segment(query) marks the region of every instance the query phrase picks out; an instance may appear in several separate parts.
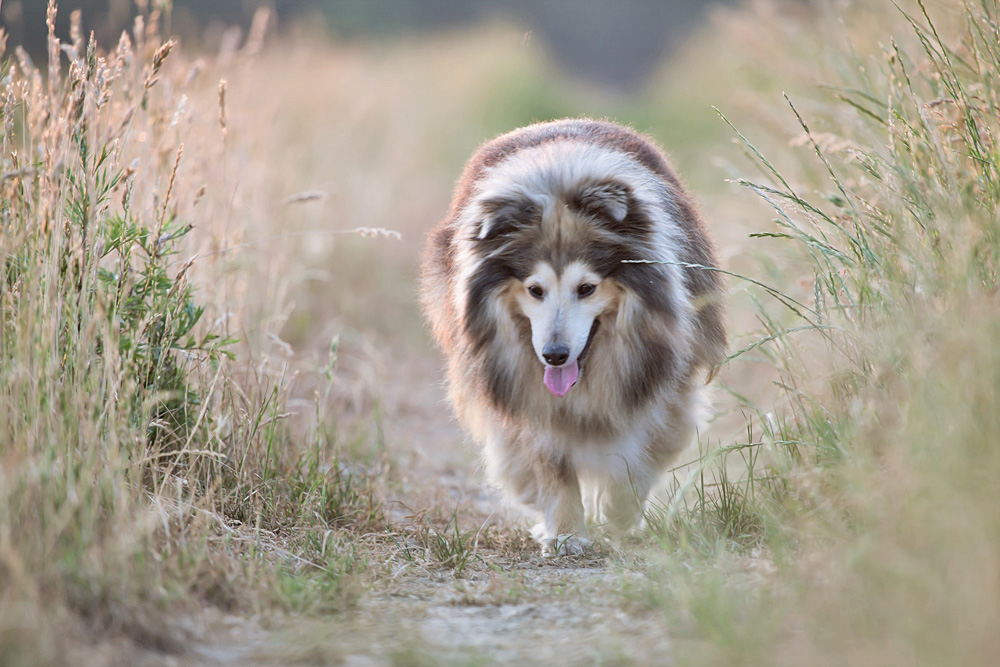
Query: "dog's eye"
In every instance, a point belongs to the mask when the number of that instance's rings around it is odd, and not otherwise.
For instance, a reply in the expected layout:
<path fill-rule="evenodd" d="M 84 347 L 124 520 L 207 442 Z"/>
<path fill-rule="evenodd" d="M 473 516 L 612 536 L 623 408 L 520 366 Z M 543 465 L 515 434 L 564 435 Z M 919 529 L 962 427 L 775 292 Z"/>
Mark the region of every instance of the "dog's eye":
<path fill-rule="evenodd" d="M 594 293 L 596 289 L 595 285 L 589 283 L 585 283 L 580 285 L 577 290 L 578 298 L 584 298 Z"/>
<path fill-rule="evenodd" d="M 533 297 L 537 299 L 542 299 L 545 293 L 543 288 L 538 285 L 533 285 L 528 288 L 529 294 Z"/>

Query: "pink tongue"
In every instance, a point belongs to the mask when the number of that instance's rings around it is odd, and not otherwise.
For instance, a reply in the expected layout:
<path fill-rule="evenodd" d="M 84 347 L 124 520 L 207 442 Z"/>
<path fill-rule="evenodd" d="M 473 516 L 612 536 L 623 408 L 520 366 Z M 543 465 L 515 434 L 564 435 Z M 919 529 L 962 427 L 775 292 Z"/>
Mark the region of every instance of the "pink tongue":
<path fill-rule="evenodd" d="M 560 367 L 554 367 L 546 366 L 544 374 L 544 382 L 547 388 L 556 396 L 564 396 L 576 382 L 579 376 L 579 367 L 576 360 L 570 364 Z"/>

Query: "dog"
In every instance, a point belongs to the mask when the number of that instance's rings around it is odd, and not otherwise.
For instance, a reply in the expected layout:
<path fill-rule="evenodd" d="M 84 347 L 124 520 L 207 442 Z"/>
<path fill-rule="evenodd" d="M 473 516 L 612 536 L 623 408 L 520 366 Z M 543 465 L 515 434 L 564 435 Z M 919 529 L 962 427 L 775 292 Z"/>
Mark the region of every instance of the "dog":
<path fill-rule="evenodd" d="M 568 119 L 526 126 L 487 142 L 472 156 L 456 186 L 449 214 L 428 235 L 421 278 L 422 305 L 434 336 L 447 359 L 449 395 L 459 422 L 482 447 L 487 477 L 510 498 L 540 515 L 532 534 L 546 556 L 581 554 L 591 543 L 587 522 L 621 533 L 641 524 L 647 496 L 663 471 L 692 440 L 703 406 L 703 389 L 726 354 L 722 301 L 723 283 L 711 240 L 695 207 L 654 141 L 616 123 L 586 119 Z"/>

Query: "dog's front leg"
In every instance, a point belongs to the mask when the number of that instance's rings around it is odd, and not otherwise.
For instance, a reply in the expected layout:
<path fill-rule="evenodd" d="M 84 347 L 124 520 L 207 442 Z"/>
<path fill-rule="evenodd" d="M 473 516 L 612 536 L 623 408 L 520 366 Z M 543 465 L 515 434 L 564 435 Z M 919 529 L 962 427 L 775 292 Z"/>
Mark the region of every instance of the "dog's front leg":
<path fill-rule="evenodd" d="M 542 520 L 532 529 L 532 536 L 541 545 L 544 556 L 581 554 L 590 544 L 585 522 L 579 482 L 576 471 L 567 459 L 555 453 L 533 447 L 519 446 L 518 440 L 510 441 L 497 437 L 487 439 L 486 454 L 487 472 L 497 486 L 506 491 L 511 499 L 539 513 Z"/>
<path fill-rule="evenodd" d="M 579 555 L 591 544 L 586 527 L 579 483 L 574 470 L 566 471 L 566 464 L 554 465 L 550 462 L 545 462 L 539 477 L 537 487 L 533 497 L 534 502 L 525 503 L 540 513 L 541 519 L 532 530 L 532 536 L 541 545 L 543 556 Z"/>

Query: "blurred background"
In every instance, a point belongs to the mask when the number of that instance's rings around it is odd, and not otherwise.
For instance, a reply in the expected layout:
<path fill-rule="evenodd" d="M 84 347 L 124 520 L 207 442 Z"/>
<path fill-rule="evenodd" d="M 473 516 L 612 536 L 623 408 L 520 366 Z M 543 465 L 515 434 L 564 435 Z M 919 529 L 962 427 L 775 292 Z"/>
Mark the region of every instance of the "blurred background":
<path fill-rule="evenodd" d="M 567 74 L 620 91 L 635 92 L 645 83 L 668 51 L 700 22 L 709 8 L 731 0 L 622 0 L 614 3 L 601 0 L 406 0 L 182 0 L 164 4 L 167 31 L 182 36 L 187 44 L 211 50 L 218 49 L 228 28 L 235 26 L 248 27 L 255 12 L 262 7 L 269 9 L 280 25 L 324 25 L 329 34 L 336 40 L 388 39 L 477 25 L 501 18 L 521 25 L 545 46 Z M 85 32 L 94 31 L 100 43 L 113 43 L 121 31 L 130 25 L 144 3 L 131 0 L 69 0 L 59 3 L 58 35 L 68 35 L 70 11 L 82 9 Z M 45 0 L 5 0 L 0 17 L 12 40 L 36 55 L 44 51 Z"/>

